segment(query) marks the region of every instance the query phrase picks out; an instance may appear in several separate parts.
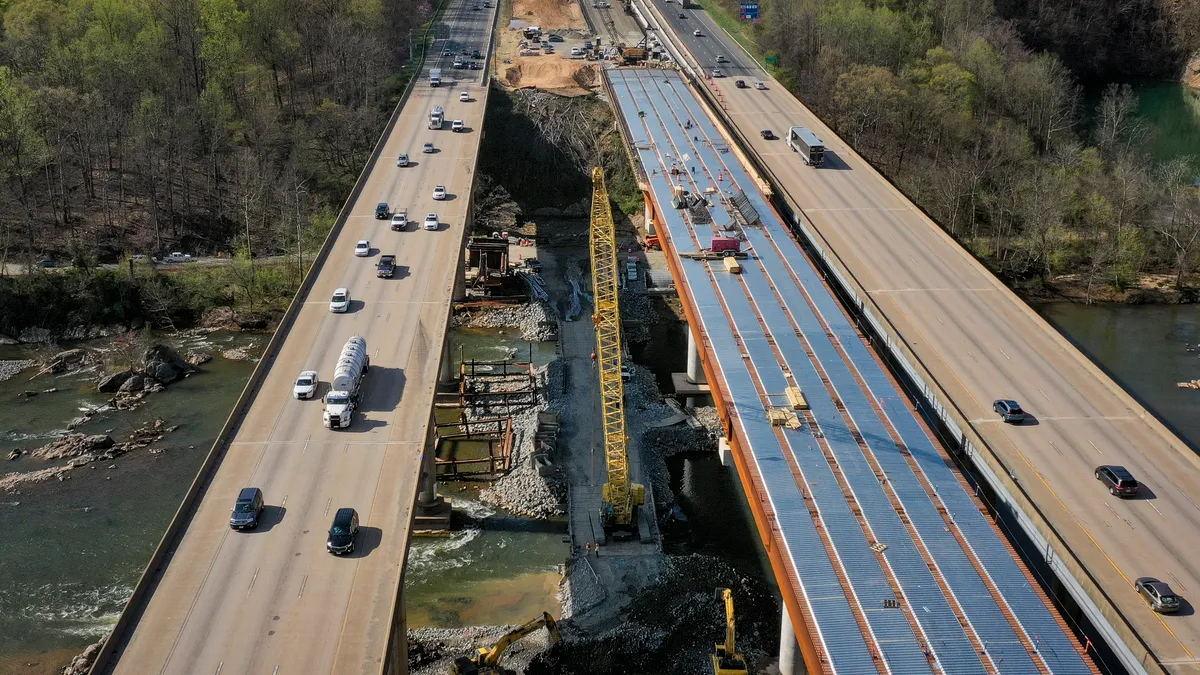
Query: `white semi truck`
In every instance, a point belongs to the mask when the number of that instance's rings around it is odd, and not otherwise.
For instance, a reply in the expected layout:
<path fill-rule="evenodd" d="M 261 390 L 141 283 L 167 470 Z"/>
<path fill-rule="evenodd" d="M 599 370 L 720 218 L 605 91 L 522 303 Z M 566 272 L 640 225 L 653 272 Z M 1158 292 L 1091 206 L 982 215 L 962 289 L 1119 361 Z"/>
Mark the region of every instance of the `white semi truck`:
<path fill-rule="evenodd" d="M 430 129 L 441 129 L 445 118 L 444 110 L 442 106 L 435 106 L 430 113 L 429 126 Z"/>
<path fill-rule="evenodd" d="M 825 150 L 823 142 L 812 132 L 804 127 L 794 126 L 789 129 L 787 142 L 789 147 L 800 154 L 805 164 L 817 167 L 823 166 Z"/>
<path fill-rule="evenodd" d="M 340 353 L 331 382 L 331 389 L 325 397 L 325 409 L 323 415 L 324 427 L 332 429 L 345 428 L 351 425 L 354 412 L 358 404 L 364 377 L 370 366 L 365 338 L 355 335 L 347 341 Z"/>

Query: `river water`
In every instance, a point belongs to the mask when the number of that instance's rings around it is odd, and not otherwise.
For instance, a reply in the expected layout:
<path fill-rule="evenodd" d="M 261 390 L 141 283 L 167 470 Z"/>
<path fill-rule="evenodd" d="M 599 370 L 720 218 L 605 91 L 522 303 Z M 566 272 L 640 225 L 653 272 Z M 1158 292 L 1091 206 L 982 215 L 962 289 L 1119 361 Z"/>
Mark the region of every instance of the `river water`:
<path fill-rule="evenodd" d="M 1159 161 L 1166 161 L 1176 157 L 1188 155 L 1193 157 L 1193 166 L 1200 175 L 1200 92 L 1192 90 L 1177 82 L 1150 82 L 1139 85 L 1136 89 L 1139 99 L 1139 112 L 1157 131 L 1152 150 L 1153 157 Z"/>

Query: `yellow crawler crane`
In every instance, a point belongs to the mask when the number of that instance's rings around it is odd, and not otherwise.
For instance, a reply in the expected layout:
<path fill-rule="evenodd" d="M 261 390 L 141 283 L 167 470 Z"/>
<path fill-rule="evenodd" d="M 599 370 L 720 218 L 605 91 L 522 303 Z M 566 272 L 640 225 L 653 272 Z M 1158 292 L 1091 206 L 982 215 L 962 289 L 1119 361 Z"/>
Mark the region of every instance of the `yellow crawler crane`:
<path fill-rule="evenodd" d="M 724 601 L 726 613 L 726 637 L 723 644 L 716 644 L 714 653 L 711 658 L 714 675 L 748 675 L 748 669 L 744 657 L 736 652 L 735 643 L 735 628 L 734 609 L 731 590 L 726 588 L 716 590 L 717 599 Z"/>
<path fill-rule="evenodd" d="M 606 535 L 618 540 L 630 539 L 637 535 L 637 508 L 644 502 L 645 486 L 630 482 L 623 400 L 621 321 L 619 309 L 618 272 L 614 225 L 602 167 L 593 170 L 593 195 L 590 226 L 590 244 L 595 307 L 593 316 L 597 343 L 596 358 L 599 376 L 603 421 L 604 443 L 608 480 L 602 487 L 601 522 Z"/>

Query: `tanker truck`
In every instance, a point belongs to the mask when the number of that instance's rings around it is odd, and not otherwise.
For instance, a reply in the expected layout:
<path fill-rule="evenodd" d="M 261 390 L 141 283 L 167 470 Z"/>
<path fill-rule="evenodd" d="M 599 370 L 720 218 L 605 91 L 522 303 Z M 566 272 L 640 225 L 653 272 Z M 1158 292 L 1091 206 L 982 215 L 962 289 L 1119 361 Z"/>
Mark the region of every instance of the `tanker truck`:
<path fill-rule="evenodd" d="M 355 335 L 347 341 L 340 353 L 331 382 L 331 389 L 325 397 L 326 406 L 323 415 L 324 427 L 332 429 L 345 428 L 350 426 L 359 400 L 363 378 L 370 366 L 365 338 Z"/>

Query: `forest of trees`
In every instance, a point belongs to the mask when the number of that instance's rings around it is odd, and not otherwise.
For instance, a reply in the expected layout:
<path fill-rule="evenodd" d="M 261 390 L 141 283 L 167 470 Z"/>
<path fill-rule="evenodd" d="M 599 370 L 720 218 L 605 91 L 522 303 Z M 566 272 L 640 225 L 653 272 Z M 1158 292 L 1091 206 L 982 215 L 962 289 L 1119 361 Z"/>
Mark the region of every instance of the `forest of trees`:
<path fill-rule="evenodd" d="M 114 262 L 123 252 L 153 255 L 177 249 L 196 254 L 264 253 L 278 248 L 295 250 L 298 237 L 309 248 L 322 239 L 365 162 L 405 82 L 410 37 L 421 40 L 419 28 L 434 12 L 432 0 L 0 0 L 0 263 L 25 263 L 49 255 L 77 263 Z"/>
<path fill-rule="evenodd" d="M 1130 85 L 1098 85 L 1137 73 L 1178 76 L 1187 55 L 1200 47 L 1200 4 L 1162 0 L 1074 0 L 1067 2 L 1004 0 L 769 0 L 753 36 L 762 49 L 779 57 L 778 74 L 801 99 L 984 262 L 1011 283 L 1031 289 L 1062 274 L 1078 274 L 1087 288 L 1126 287 L 1148 273 L 1171 274 L 1176 288 L 1187 284 L 1200 256 L 1200 191 L 1192 187 L 1200 166 L 1194 157 L 1156 164 L 1149 155 L 1154 131 L 1137 115 L 1137 98 Z M 1087 96 L 1082 82 L 1091 83 L 1096 95 Z"/>

